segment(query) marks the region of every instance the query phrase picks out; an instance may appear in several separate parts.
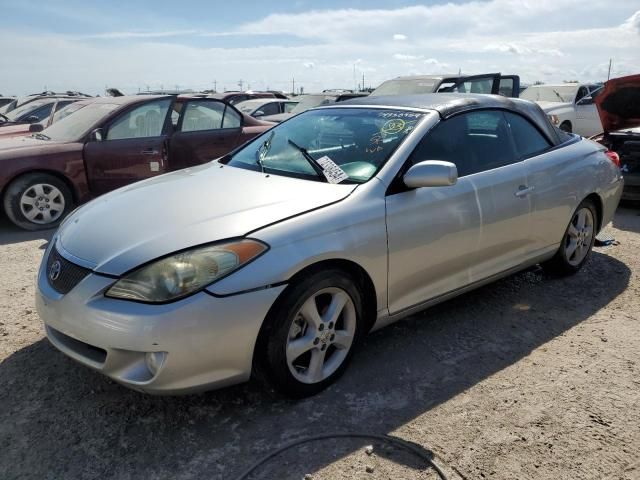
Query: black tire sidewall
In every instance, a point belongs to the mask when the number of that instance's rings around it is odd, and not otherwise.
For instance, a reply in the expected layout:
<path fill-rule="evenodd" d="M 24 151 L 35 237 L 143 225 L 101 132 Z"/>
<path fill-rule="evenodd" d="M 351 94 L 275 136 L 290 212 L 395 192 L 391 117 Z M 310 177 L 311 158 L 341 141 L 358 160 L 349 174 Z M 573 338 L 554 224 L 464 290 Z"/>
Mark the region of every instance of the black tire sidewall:
<path fill-rule="evenodd" d="M 315 394 L 324 389 L 340 377 L 347 367 L 353 354 L 361 340 L 363 330 L 363 312 L 362 295 L 357 283 L 350 275 L 338 270 L 329 270 L 312 274 L 301 279 L 288 287 L 271 309 L 265 321 L 265 329 L 260 352 L 258 356 L 258 360 L 265 363 L 261 365 L 262 375 L 277 391 L 294 398 L 301 398 Z M 305 384 L 296 379 L 289 369 L 286 356 L 286 344 L 292 322 L 296 313 L 311 294 L 328 287 L 336 287 L 342 289 L 352 298 L 356 311 L 356 330 L 353 343 L 346 357 L 338 369 L 331 375 L 323 381 L 313 384 Z"/>
<path fill-rule="evenodd" d="M 32 231 L 56 228 L 60 223 L 73 208 L 73 196 L 71 191 L 64 181 L 52 175 L 45 173 L 30 173 L 21 176 L 13 180 L 7 188 L 4 196 L 3 203 L 5 212 L 10 221 L 20 228 Z M 65 208 L 61 216 L 54 222 L 47 224 L 37 224 L 30 221 L 23 215 L 19 203 L 21 197 L 26 190 L 36 184 L 47 184 L 55 186 L 62 194 L 65 200 Z"/>

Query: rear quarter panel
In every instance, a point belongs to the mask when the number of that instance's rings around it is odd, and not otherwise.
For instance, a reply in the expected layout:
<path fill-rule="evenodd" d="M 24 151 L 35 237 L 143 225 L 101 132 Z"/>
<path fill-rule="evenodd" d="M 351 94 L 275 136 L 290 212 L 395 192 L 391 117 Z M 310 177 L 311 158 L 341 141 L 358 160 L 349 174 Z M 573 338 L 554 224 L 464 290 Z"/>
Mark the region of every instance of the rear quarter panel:
<path fill-rule="evenodd" d="M 602 226 L 606 225 L 611 219 L 618 203 L 622 188 L 622 178 L 619 170 L 607 157 L 602 146 L 594 142 L 578 137 L 573 137 L 570 141 L 547 153 L 526 160 L 528 185 L 535 187 L 535 193 L 532 197 L 532 233 L 536 245 L 542 247 L 560 243 L 572 215 L 579 203 L 592 193 L 596 193 L 601 198 L 603 210 Z"/>

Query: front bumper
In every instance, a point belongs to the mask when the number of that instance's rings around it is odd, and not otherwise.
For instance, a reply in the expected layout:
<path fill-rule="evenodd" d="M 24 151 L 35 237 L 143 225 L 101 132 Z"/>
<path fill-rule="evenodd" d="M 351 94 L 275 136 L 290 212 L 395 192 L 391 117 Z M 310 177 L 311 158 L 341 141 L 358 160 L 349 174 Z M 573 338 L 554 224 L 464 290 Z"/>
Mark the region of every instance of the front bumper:
<path fill-rule="evenodd" d="M 163 305 L 151 305 L 107 298 L 103 295 L 114 279 L 90 273 L 65 296 L 51 288 L 42 267 L 37 277 L 36 306 L 50 342 L 61 351 L 77 361 L 102 373 L 125 386 L 148 393 L 159 394 L 179 394 L 211 389 L 246 381 L 250 378 L 254 346 L 262 323 L 270 307 L 285 287 L 281 286 L 220 298 L 202 292 L 176 302 Z M 166 352 L 157 356 L 160 360 L 151 369 L 145 359 L 148 352 Z"/>

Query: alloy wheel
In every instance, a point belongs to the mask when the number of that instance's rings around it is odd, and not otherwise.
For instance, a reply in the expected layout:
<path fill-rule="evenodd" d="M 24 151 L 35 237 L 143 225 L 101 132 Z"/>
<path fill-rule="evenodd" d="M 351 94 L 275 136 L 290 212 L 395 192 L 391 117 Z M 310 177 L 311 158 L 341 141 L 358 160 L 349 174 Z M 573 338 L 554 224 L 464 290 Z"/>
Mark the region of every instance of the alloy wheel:
<path fill-rule="evenodd" d="M 583 261 L 589 252 L 592 243 L 594 232 L 594 219 L 593 214 L 589 208 L 584 207 L 576 211 L 568 228 L 564 249 L 566 258 L 569 264 L 575 267 Z"/>
<path fill-rule="evenodd" d="M 42 225 L 52 223 L 58 220 L 65 210 L 65 200 L 64 196 L 60 190 L 54 186 L 49 184 L 34 184 L 27 188 L 21 196 L 19 204 L 21 211 L 25 218 L 34 223 Z"/>
<path fill-rule="evenodd" d="M 354 340 L 356 329 L 356 309 L 353 301 L 347 292 L 339 288 L 331 287 L 320 290 L 312 295 L 305 301 L 296 314 L 289 330 L 286 347 L 286 359 L 291 374 L 300 382 L 310 384 L 321 382 L 333 374 L 342 364 L 348 355 Z"/>

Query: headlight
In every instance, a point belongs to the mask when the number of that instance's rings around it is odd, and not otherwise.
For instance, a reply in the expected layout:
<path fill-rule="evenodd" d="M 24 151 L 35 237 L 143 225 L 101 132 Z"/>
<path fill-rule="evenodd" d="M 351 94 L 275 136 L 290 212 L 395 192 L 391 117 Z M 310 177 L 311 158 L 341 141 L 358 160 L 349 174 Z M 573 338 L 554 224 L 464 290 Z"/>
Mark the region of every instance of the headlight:
<path fill-rule="evenodd" d="M 549 120 L 550 120 L 553 125 L 558 125 L 560 122 L 560 120 L 558 116 L 556 115 L 548 115 Z"/>
<path fill-rule="evenodd" d="M 151 263 L 128 274 L 116 282 L 106 293 L 108 297 L 154 303 L 161 303 L 181 298 L 196 292 L 236 270 L 252 260 L 267 250 L 268 246 L 258 241 L 245 239 L 239 241 L 194 248 Z"/>

